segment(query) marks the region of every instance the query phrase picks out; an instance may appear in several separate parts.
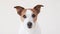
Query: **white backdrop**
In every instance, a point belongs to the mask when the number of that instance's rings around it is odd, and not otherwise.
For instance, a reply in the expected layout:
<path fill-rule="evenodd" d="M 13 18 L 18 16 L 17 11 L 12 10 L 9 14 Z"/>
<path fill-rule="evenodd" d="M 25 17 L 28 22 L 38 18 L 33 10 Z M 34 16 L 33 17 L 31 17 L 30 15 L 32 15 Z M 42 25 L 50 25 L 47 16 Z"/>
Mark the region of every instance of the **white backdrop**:
<path fill-rule="evenodd" d="M 60 0 L 0 0 L 0 34 L 17 34 L 18 31 L 18 27 L 20 22 L 20 18 L 17 14 L 15 9 L 13 7 L 18 5 L 21 6 L 25 7 L 26 8 L 33 8 L 35 5 L 40 4 L 45 5 L 43 6 L 45 7 L 41 8 L 41 11 L 39 15 L 38 16 L 38 21 L 40 24 L 41 28 L 42 32 L 41 30 L 42 34 L 60 34 L 60 9 L 59 11 L 60 7 Z"/>

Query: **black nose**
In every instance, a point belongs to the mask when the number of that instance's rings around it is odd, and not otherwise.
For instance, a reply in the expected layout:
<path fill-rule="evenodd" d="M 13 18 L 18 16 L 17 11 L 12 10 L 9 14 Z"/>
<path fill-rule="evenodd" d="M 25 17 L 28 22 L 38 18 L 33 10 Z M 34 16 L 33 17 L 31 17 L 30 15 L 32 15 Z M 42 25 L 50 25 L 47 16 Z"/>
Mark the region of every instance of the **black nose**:
<path fill-rule="evenodd" d="M 28 28 L 32 28 L 32 23 L 30 22 L 27 23 Z"/>

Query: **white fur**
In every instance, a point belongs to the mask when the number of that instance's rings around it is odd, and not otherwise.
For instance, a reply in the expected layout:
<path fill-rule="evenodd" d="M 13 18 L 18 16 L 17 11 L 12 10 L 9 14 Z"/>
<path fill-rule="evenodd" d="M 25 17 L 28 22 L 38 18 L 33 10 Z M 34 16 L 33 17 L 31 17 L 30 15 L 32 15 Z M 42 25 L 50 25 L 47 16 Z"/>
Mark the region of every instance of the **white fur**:
<path fill-rule="evenodd" d="M 38 25 L 38 23 L 34 23 L 33 21 L 32 14 L 33 14 L 31 10 L 27 10 L 26 13 L 27 18 L 24 19 L 24 23 L 20 23 L 19 34 L 41 34 L 40 29 Z M 28 21 L 29 22 L 32 22 L 32 28 L 30 30 L 27 26 Z"/>

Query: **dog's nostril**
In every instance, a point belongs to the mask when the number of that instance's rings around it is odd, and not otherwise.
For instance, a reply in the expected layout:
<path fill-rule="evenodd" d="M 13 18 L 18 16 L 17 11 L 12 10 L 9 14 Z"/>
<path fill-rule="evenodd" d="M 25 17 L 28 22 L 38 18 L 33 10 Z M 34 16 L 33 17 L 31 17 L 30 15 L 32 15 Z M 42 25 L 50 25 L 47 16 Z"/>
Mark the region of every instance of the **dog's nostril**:
<path fill-rule="evenodd" d="M 32 26 L 32 23 L 30 22 L 29 21 L 27 25 L 29 26 Z"/>
<path fill-rule="evenodd" d="M 29 23 L 27 24 L 30 29 L 32 27 L 32 23 L 31 22 L 27 22 Z"/>

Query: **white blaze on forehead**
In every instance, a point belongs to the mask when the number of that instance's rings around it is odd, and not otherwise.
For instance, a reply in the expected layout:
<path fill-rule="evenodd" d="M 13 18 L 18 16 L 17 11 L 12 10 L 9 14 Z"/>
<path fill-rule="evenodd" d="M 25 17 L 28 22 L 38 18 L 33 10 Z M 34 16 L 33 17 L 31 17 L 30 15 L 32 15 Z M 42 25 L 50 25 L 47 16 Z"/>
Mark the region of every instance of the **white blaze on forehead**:
<path fill-rule="evenodd" d="M 29 17 L 32 15 L 32 11 L 31 10 L 27 10 L 26 12 L 26 16 Z"/>
<path fill-rule="evenodd" d="M 25 30 L 29 30 L 28 26 L 27 28 L 28 24 L 27 26 L 28 22 L 31 22 L 32 24 L 32 29 L 33 29 L 35 25 L 34 26 L 34 22 L 32 16 L 33 12 L 32 11 L 27 9 L 25 13 L 25 16 L 28 18 L 24 19 L 24 21 L 23 26 Z"/>

